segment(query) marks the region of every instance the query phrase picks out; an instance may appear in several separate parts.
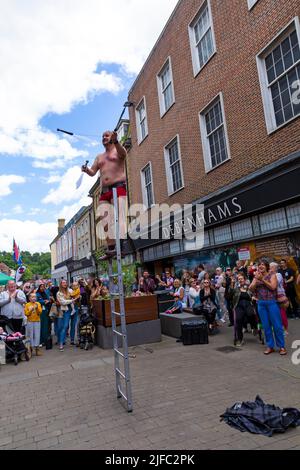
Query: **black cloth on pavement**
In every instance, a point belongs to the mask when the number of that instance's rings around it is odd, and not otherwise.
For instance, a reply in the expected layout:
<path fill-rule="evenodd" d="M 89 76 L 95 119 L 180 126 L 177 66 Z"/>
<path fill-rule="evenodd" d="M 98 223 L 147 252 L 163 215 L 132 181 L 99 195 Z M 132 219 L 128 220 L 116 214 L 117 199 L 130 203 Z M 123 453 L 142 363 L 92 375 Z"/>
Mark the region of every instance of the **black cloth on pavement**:
<path fill-rule="evenodd" d="M 248 432 L 256 434 L 260 434 L 271 437 L 275 433 L 283 433 L 290 427 L 295 427 L 300 425 L 300 411 L 295 408 L 284 408 L 282 409 L 274 405 L 265 404 L 258 394 L 254 402 L 237 402 L 232 407 L 227 409 L 225 413 L 220 416 L 221 420 L 226 422 L 229 425 L 243 432 L 249 431 Z"/>

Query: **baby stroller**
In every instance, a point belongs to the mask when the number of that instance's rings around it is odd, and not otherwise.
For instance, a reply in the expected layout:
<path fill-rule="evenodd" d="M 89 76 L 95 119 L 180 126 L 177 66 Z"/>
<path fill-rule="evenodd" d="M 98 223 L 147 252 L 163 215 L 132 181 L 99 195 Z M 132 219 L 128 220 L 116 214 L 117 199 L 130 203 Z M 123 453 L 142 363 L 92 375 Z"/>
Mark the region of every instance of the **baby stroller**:
<path fill-rule="evenodd" d="M 13 360 L 15 365 L 18 365 L 19 360 L 24 360 L 29 361 L 31 357 L 30 342 L 26 338 L 26 337 L 19 332 L 14 331 L 10 321 L 6 316 L 0 315 L 0 326 L 3 330 L 2 334 L 0 334 L 1 341 L 4 341 L 5 345 L 5 357 L 7 361 Z"/>
<path fill-rule="evenodd" d="M 94 344 L 95 330 L 94 322 L 94 318 L 89 312 L 87 306 L 82 306 L 81 309 L 80 317 L 78 325 L 78 338 L 77 347 L 80 347 L 80 349 L 86 349 L 84 350 L 92 349 Z"/>

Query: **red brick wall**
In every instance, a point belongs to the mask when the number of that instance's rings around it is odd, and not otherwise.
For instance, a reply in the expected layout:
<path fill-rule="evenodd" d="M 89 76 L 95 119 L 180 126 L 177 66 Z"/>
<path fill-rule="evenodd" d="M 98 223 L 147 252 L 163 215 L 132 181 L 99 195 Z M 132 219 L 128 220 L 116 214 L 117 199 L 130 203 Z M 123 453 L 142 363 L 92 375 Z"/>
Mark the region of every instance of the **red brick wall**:
<path fill-rule="evenodd" d="M 149 135 L 140 146 L 138 145 L 134 109 L 130 108 L 130 114 L 133 146 L 129 155 L 129 175 L 131 202 L 142 202 L 140 176 L 140 170 L 148 161 L 152 161 L 155 202 L 187 203 L 212 192 L 290 153 L 300 149 L 300 118 L 296 119 L 271 135 L 267 134 L 256 62 L 256 56 L 293 17 L 300 13 L 299 0 L 259 0 L 253 9 L 248 11 L 247 0 L 211 0 L 211 5 L 217 53 L 194 79 L 188 31 L 188 26 L 204 0 L 182 0 L 131 92 L 129 99 L 137 104 L 145 94 L 146 99 Z M 231 155 L 231 159 L 208 174 L 205 173 L 199 124 L 199 113 L 219 92 L 223 93 L 225 113 Z M 167 194 L 167 187 L 163 148 L 176 134 L 180 135 L 181 152 L 182 156 L 185 188 L 169 198 Z M 176 102 L 161 120 L 160 116 L 156 77 L 168 56 L 171 56 Z"/>
<path fill-rule="evenodd" d="M 276 238 L 267 239 L 255 242 L 256 252 L 257 256 L 276 257 L 287 257 L 289 256 L 287 248 L 287 243 L 288 239 L 284 237 L 274 237 Z"/>

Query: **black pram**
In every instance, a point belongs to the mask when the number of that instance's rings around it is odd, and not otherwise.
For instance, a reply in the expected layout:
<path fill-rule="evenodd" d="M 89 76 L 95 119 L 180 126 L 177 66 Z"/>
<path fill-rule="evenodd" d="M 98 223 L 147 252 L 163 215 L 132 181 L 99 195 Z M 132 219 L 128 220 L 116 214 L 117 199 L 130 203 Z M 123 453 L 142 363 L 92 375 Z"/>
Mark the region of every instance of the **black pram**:
<path fill-rule="evenodd" d="M 13 360 L 15 365 L 19 365 L 18 364 L 19 359 L 29 361 L 31 357 L 29 343 L 26 339 L 26 337 L 19 332 L 15 332 L 12 326 L 11 322 L 6 316 L 0 315 L 0 327 L 3 328 L 4 334 L 0 335 L 1 339 L 5 344 L 5 357 L 7 361 Z"/>
<path fill-rule="evenodd" d="M 82 306 L 81 308 L 80 317 L 78 325 L 78 339 L 77 346 L 84 350 L 92 349 L 94 344 L 95 330 L 94 322 L 94 318 L 89 312 L 88 307 Z"/>

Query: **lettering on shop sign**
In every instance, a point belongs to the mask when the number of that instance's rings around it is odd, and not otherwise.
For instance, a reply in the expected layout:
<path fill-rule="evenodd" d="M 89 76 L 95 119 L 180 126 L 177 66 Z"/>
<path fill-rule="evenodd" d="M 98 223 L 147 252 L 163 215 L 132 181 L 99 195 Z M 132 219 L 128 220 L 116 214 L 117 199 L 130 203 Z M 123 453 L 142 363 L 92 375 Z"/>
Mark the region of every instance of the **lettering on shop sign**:
<path fill-rule="evenodd" d="M 164 239 L 176 238 L 182 238 L 182 231 L 187 239 L 189 234 L 193 233 L 193 228 L 198 231 L 206 226 L 223 221 L 231 217 L 238 215 L 242 213 L 242 207 L 239 202 L 237 197 L 235 197 L 230 200 L 207 209 L 206 210 L 204 205 L 196 204 L 196 216 L 190 215 L 182 220 L 177 220 L 172 224 L 167 225 L 162 222 L 162 233 Z"/>

